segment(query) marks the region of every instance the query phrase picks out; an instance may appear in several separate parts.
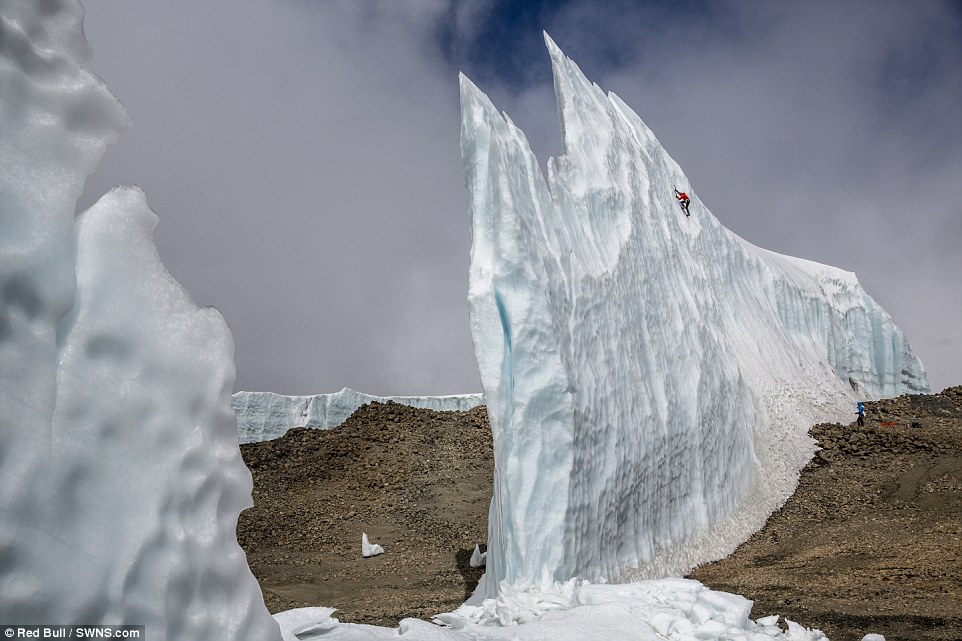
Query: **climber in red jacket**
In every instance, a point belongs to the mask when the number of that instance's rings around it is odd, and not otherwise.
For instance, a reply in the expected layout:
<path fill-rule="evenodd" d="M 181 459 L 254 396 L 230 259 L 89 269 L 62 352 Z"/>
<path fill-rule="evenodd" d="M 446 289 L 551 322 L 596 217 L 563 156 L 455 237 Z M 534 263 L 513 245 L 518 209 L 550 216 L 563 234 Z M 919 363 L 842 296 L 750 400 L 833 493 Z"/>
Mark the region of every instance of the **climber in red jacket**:
<path fill-rule="evenodd" d="M 679 192 L 676 188 L 675 190 L 676 198 L 679 202 L 686 216 L 690 216 L 689 207 L 690 203 L 690 199 L 685 192 Z"/>

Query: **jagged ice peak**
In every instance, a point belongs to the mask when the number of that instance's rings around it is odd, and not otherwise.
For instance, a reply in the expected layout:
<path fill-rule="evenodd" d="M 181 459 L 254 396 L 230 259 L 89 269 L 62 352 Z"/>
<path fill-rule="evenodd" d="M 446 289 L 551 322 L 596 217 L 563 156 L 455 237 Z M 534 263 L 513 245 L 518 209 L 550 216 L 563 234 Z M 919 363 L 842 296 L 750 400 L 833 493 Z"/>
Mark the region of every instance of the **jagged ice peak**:
<path fill-rule="evenodd" d="M 546 574 L 554 579 L 624 580 L 681 574 L 699 563 L 725 555 L 746 538 L 789 496 L 815 447 L 806 430 L 817 421 L 844 419 L 856 400 L 927 390 L 926 373 L 899 329 L 849 272 L 757 248 L 726 229 L 698 198 L 686 176 L 641 119 L 621 99 L 591 83 L 546 34 L 563 137 L 563 155 L 549 160 L 545 177 L 523 133 L 468 79 L 461 75 L 461 147 L 470 206 L 472 241 L 468 299 L 472 334 L 494 438 L 496 476 L 489 518 L 488 591 L 496 592 L 501 581 L 536 584 Z M 690 216 L 678 206 L 675 189 L 691 195 Z"/>

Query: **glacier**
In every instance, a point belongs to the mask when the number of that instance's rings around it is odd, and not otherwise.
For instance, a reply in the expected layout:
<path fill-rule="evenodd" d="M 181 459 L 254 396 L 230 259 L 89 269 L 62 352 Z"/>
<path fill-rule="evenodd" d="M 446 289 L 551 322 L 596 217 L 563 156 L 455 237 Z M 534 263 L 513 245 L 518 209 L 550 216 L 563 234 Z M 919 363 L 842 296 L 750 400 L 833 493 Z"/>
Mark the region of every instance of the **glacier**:
<path fill-rule="evenodd" d="M 563 140 L 563 155 L 548 161 L 546 179 L 522 132 L 467 78 L 461 75 L 461 148 L 470 208 L 472 242 L 468 297 L 471 329 L 494 439 L 495 481 L 490 513 L 486 584 L 492 597 L 502 584 L 536 584 L 543 578 L 613 581 L 681 575 L 698 563 L 726 556 L 793 492 L 800 471 L 815 449 L 806 429 L 819 421 L 852 419 L 854 400 L 927 390 L 926 373 L 902 333 L 849 272 L 757 248 L 726 229 L 701 201 L 686 176 L 641 119 L 621 99 L 591 83 L 546 34 Z M 690 219 L 681 211 L 673 195 L 676 188 L 691 195 Z"/>
<path fill-rule="evenodd" d="M 0 5 L 0 408 L 0 623 L 144 625 L 150 638 L 174 640 L 222 639 L 281 640 L 281 628 L 268 611 L 235 535 L 238 513 L 251 505 L 251 476 L 240 457 L 234 416 L 229 403 L 234 379 L 233 342 L 225 321 L 215 309 L 199 309 L 163 266 L 152 240 L 156 218 L 138 187 L 115 188 L 75 220 L 73 211 L 86 179 L 110 143 L 129 124 L 125 110 L 89 68 L 89 51 L 82 30 L 83 8 L 74 0 L 4 0 Z"/>
<path fill-rule="evenodd" d="M 423 408 L 438 411 L 465 411 L 483 404 L 483 394 L 473 394 L 430 396 L 379 396 L 367 394 L 346 388 L 335 393 L 300 396 L 289 396 L 268 392 L 236 392 L 231 399 L 231 405 L 236 415 L 238 436 L 240 443 L 258 442 L 278 438 L 292 428 L 301 427 L 316 429 L 327 429 L 338 426 L 360 407 L 373 402 L 386 403 L 391 402 L 417 408 Z"/>

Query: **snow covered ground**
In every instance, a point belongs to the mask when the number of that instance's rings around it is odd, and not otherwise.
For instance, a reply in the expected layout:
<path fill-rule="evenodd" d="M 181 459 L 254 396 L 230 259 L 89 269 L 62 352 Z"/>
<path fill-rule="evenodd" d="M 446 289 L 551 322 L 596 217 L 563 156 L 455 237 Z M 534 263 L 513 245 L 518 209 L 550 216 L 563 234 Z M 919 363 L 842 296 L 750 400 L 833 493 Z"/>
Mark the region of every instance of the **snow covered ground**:
<path fill-rule="evenodd" d="M 127 122 L 123 108 L 90 70 L 77 0 L 0 1 L 0 622 L 145 624 L 150 639 L 817 639 L 821 635 L 790 625 L 786 634 L 767 621 L 750 622 L 747 600 L 672 578 L 603 586 L 633 564 L 674 567 L 664 544 L 697 540 L 701 528 L 740 513 L 745 489 L 775 482 L 768 460 L 789 452 L 783 485 L 812 447 L 800 437 L 779 433 L 765 440 L 757 431 L 769 422 L 810 423 L 812 417 L 839 412 L 854 395 L 838 389 L 838 375 L 847 375 L 867 395 L 924 385 L 924 374 L 877 305 L 860 295 L 846 275 L 790 259 L 765 259 L 749 251 L 693 200 L 693 222 L 684 232 L 661 222 L 647 229 L 666 240 L 640 258 L 667 305 L 639 310 L 626 304 L 640 290 L 617 287 L 598 293 L 598 282 L 622 282 L 613 276 L 639 227 L 621 217 L 624 192 L 568 178 L 569 190 L 550 197 L 521 136 L 465 84 L 466 113 L 485 118 L 492 131 L 467 132 L 474 144 L 483 145 L 507 133 L 508 163 L 469 163 L 475 223 L 497 212 L 496 199 L 535 192 L 538 199 L 517 200 L 525 225 L 544 225 L 555 199 L 587 203 L 604 224 L 581 235 L 575 218 L 548 235 L 548 247 L 530 245 L 523 221 L 493 215 L 475 238 L 514 261 L 493 266 L 507 279 L 489 290 L 472 264 L 472 317 L 489 408 L 494 406 L 495 448 L 500 471 L 488 563 L 493 576 L 518 579 L 493 585 L 457 612 L 437 617 L 443 625 L 406 620 L 398 630 L 338 624 L 325 607 L 269 615 L 234 534 L 238 513 L 251 504 L 251 476 L 240 460 L 230 390 L 234 381 L 233 343 L 224 319 L 214 309 L 199 309 L 164 268 L 151 237 L 156 218 L 137 188 L 117 188 L 75 220 L 72 211 L 85 179 Z M 569 142 L 561 175 L 578 162 L 570 150 L 600 153 L 619 171 L 650 155 L 671 179 L 684 180 L 642 124 L 615 98 L 603 109 L 616 111 L 627 127 L 616 147 L 592 146 L 612 130 L 565 118 L 566 135 L 581 135 L 584 147 Z M 599 94 L 555 51 L 566 115 L 570 100 L 599 103 Z M 779 331 L 750 292 L 762 287 L 778 302 Z M 641 361 L 622 363 L 609 360 L 613 345 L 642 352 Z M 480 178 L 495 169 L 511 187 L 501 194 Z M 663 195 L 664 180 L 637 183 L 637 195 Z M 653 404 L 633 403 L 625 389 L 644 386 Z M 661 205 L 641 212 L 650 219 L 679 214 Z M 580 278 L 542 281 L 538 269 Z M 647 420 L 631 437 L 622 418 Z M 650 315 L 672 331 L 651 334 Z M 770 264 L 780 261 L 790 266 L 774 273 Z"/>
<path fill-rule="evenodd" d="M 826 637 L 819 631 L 807 629 L 793 622 L 774 616 L 754 621 L 748 618 L 752 603 L 740 596 L 709 590 L 696 581 L 671 578 L 618 585 L 598 585 L 573 580 L 560 584 L 547 580 L 537 588 L 520 590 L 510 586 L 505 587 L 497 599 L 482 600 L 475 596 L 457 611 L 437 616 L 436 624 L 414 619 L 403 620 L 397 630 L 374 626 L 338 623 L 331 608 L 305 608 L 276 614 L 285 641 L 324 639 L 344 641 L 370 641 L 400 637 L 425 641 L 483 640 L 524 641 L 528 640 L 579 641 L 590 639 L 645 641 L 690 641 L 703 640 L 764 641 L 772 639 L 791 641 L 817 641 Z"/>

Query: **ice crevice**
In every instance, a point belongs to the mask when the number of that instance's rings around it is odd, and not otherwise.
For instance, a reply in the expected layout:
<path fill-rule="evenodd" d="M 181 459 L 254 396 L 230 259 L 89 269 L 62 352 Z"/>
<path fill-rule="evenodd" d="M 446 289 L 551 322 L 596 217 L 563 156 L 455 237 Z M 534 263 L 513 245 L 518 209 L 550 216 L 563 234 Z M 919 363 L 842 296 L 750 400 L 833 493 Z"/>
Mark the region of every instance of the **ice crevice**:
<path fill-rule="evenodd" d="M 622 100 L 592 84 L 546 34 L 563 137 L 563 155 L 549 160 L 545 177 L 523 134 L 474 84 L 461 75 L 461 146 L 471 214 L 472 248 L 468 293 L 471 327 L 494 439 L 496 476 L 489 521 L 488 592 L 493 597 L 500 583 L 538 582 L 546 570 L 553 579 L 622 580 L 679 575 L 699 563 L 723 556 L 753 532 L 793 492 L 799 472 L 814 450 L 806 428 L 819 421 L 845 419 L 854 400 L 927 390 L 926 374 L 899 329 L 849 272 L 759 249 L 726 229 L 697 196 L 683 172 L 646 125 Z M 685 216 L 673 198 L 675 187 L 691 195 L 691 218 Z"/>

